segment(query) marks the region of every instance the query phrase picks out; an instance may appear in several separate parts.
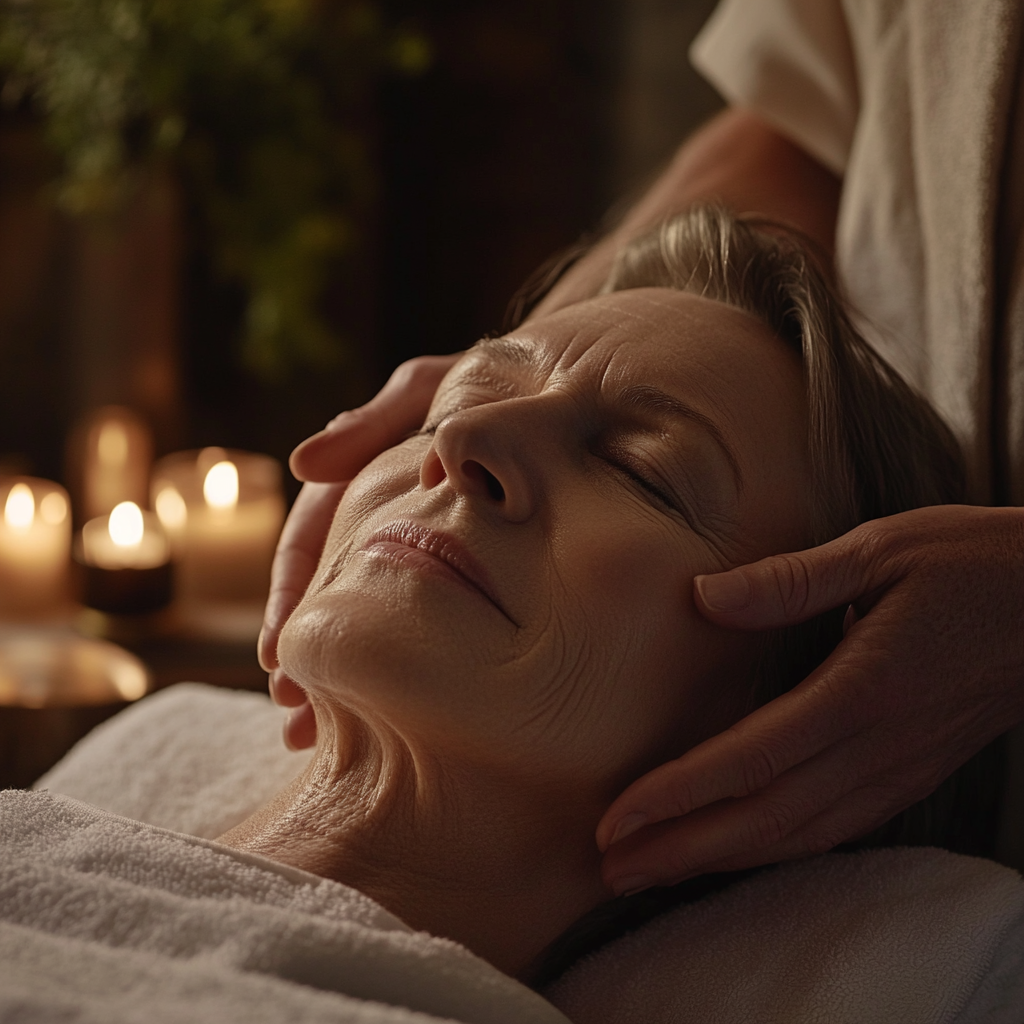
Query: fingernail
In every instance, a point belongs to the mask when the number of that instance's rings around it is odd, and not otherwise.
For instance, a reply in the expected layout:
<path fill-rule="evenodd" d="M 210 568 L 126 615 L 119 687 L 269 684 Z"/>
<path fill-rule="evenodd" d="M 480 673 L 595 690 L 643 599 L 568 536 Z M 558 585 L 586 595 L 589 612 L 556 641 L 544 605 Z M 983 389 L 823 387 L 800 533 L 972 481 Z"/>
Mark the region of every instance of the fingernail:
<path fill-rule="evenodd" d="M 752 595 L 750 583 L 743 573 L 735 572 L 729 572 L 721 574 L 696 577 L 695 584 L 705 605 L 711 609 L 729 612 L 742 610 L 749 605 Z"/>
<path fill-rule="evenodd" d="M 617 897 L 630 896 L 649 888 L 655 884 L 654 880 L 647 876 L 641 875 L 631 875 L 613 880 L 611 884 L 612 890 Z"/>
<path fill-rule="evenodd" d="M 648 821 L 648 816 L 641 812 L 633 812 L 620 819 L 613 832 L 609 843 L 609 847 L 632 834 L 644 826 Z"/>
<path fill-rule="evenodd" d="M 265 629 L 261 628 L 257 641 L 256 647 L 258 662 L 262 670 L 269 673 L 272 669 L 264 663 L 263 654 L 263 642 Z"/>

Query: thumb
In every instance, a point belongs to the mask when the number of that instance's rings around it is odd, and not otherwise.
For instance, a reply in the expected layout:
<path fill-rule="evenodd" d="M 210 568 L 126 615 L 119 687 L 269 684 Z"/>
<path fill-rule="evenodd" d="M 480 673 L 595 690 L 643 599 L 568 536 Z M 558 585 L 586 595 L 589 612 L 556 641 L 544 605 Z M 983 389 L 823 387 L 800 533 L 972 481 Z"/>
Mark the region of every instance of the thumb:
<path fill-rule="evenodd" d="M 814 616 L 859 599 L 891 582 L 891 571 L 883 567 L 872 552 L 875 546 L 863 543 L 865 538 L 859 529 L 816 548 L 775 556 L 719 574 L 698 576 L 694 579 L 695 602 L 704 616 L 717 624 L 731 628 L 763 630 L 798 624 Z"/>

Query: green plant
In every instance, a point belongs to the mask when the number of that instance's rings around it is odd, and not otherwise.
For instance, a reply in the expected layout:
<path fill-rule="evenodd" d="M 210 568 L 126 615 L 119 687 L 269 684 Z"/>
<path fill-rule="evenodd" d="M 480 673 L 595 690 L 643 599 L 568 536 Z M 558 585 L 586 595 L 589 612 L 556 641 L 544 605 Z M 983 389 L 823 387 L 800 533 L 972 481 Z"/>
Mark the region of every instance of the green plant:
<path fill-rule="evenodd" d="M 371 198 L 373 184 L 364 123 L 369 90 L 387 72 L 417 73 L 429 63 L 429 45 L 417 32 L 387 24 L 378 7 L 366 0 L 0 0 L 0 64 L 8 71 L 3 96 L 11 103 L 29 95 L 45 119 L 47 137 L 62 161 L 56 197 L 65 209 L 80 216 L 103 216 L 119 209 L 148 165 L 171 164 L 204 217 L 219 271 L 246 288 L 248 304 L 242 351 L 246 364 L 266 376 L 278 375 L 294 362 L 322 363 L 338 356 L 339 345 L 317 308 L 325 281 L 341 256 L 352 255 L 360 210 Z"/>

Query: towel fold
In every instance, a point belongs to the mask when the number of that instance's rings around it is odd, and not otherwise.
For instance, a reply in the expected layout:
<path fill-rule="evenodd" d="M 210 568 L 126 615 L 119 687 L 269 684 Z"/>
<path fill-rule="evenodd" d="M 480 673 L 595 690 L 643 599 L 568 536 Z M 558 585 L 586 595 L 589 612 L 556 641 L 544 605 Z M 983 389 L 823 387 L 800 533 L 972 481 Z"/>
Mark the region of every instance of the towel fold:
<path fill-rule="evenodd" d="M 24 1022 L 93 1021 L 109 1024 L 166 1021 L 211 1024 L 330 1021 L 340 1024 L 409 1024 L 443 1019 L 475 1024 L 566 1024 L 565 1018 L 542 998 L 453 942 L 414 931 L 368 898 L 350 888 L 206 841 L 120 818 L 74 800 L 45 793 L 0 792 L 0 828 L 5 852 L 0 864 L 0 1020 Z"/>
<path fill-rule="evenodd" d="M 1024 1020 L 1024 882 L 1017 873 L 994 863 L 926 848 L 829 855 L 772 869 L 691 906 L 681 907 L 610 944 L 572 969 L 544 993 L 576 1024 L 729 1024 L 747 1020 L 767 1024 L 1018 1024 Z M 122 815 L 215 837 L 255 810 L 302 769 L 308 755 L 287 754 L 279 742 L 281 714 L 265 697 L 185 684 L 149 697 L 91 733 L 37 784 L 101 805 Z M 133 958 L 136 983 L 173 1007 L 176 988 L 201 991 L 204 1006 L 219 1006 L 224 1020 L 294 1019 L 292 996 L 280 978 L 299 976 L 306 956 L 318 971 L 320 932 L 306 930 L 307 945 L 271 946 L 294 959 L 284 972 L 273 966 L 278 953 L 251 960 L 271 973 L 239 975 L 218 965 L 232 954 L 220 935 L 211 947 L 215 962 L 193 953 L 189 964 L 122 945 L 117 954 Z M 59 947 L 10 922 L 0 926 L 0 969 L 23 986 L 47 973 L 24 969 L 24 961 L 46 954 L 55 978 L 61 979 Z M 303 900 L 328 908 L 345 892 L 343 903 L 369 927 L 405 928 L 354 892 L 302 874 Z M 301 1004 L 304 1020 L 403 1021 L 412 1017 L 365 1017 L 364 1003 L 345 1003 L 346 1016 L 331 1016 L 339 996 L 305 992 Z M 117 989 L 118 968 L 101 949 L 77 948 L 72 961 L 101 988 Z M 230 904 L 241 862 L 235 854 L 224 877 L 208 876 L 208 898 Z M 284 869 L 276 868 L 258 891 L 276 908 Z M 166 833 L 138 826 L 137 843 L 165 841 Z M 54 913 L 79 901 L 77 884 L 64 901 L 53 893 Z M 139 851 L 123 870 L 138 873 L 146 860 Z M 118 1008 L 103 1020 L 126 1020 Z M 220 849 L 196 842 L 196 850 Z M 60 942 L 80 941 L 63 933 Z"/>
<path fill-rule="evenodd" d="M 33 786 L 73 797 L 119 815 L 203 838 L 216 838 L 246 819 L 283 789 L 309 762 L 311 751 L 291 752 L 283 746 L 281 730 L 286 712 L 261 694 L 226 690 L 196 683 L 181 683 L 148 696 L 94 729 Z"/>

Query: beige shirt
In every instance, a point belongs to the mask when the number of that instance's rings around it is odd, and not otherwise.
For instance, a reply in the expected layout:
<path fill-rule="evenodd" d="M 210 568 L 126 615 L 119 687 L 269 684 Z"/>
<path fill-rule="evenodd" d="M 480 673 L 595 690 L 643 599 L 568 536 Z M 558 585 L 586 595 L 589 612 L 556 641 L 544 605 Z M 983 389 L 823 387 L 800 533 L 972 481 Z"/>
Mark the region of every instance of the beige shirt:
<path fill-rule="evenodd" d="M 1024 503 L 1024 257 L 1019 250 L 1024 213 L 1024 131 L 1010 131 L 1024 109 L 1016 100 L 1021 5 L 1015 0 L 723 0 L 690 51 L 693 62 L 730 102 L 751 108 L 844 178 L 837 233 L 837 263 L 851 299 L 863 317 L 864 330 L 879 350 L 932 400 L 956 432 L 967 454 L 974 499 Z"/>

